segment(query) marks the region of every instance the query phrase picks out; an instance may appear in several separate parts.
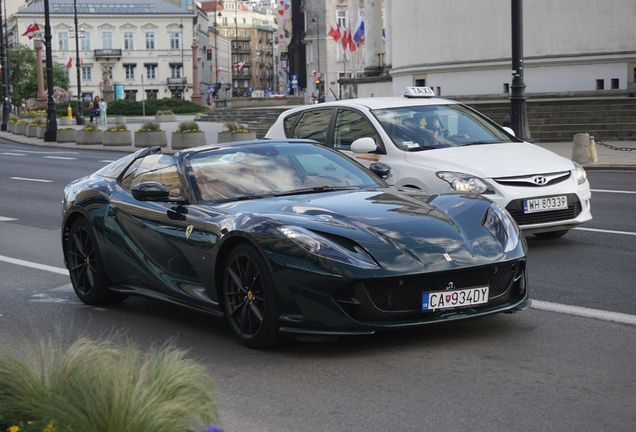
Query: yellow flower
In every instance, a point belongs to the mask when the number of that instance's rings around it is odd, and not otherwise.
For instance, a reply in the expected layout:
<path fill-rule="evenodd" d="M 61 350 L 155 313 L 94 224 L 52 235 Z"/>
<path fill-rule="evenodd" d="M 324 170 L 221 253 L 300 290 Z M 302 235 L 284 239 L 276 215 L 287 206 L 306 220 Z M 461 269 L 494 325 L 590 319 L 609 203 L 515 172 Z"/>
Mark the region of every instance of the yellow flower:
<path fill-rule="evenodd" d="M 7 430 L 7 432 L 18 432 L 20 431 L 20 427 L 15 425 L 14 426 L 10 426 Z"/>
<path fill-rule="evenodd" d="M 58 432 L 56 428 L 53 425 L 51 421 L 45 428 L 43 431 L 44 432 Z"/>

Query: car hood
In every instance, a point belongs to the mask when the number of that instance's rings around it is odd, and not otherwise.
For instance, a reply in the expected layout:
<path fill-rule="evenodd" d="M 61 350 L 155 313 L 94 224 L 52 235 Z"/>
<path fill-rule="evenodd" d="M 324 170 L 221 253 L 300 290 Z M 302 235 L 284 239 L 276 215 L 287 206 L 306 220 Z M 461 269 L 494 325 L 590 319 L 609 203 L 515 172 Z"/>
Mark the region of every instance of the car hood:
<path fill-rule="evenodd" d="M 495 178 L 567 171 L 574 169 L 572 161 L 533 144 L 525 143 L 511 143 L 489 144 L 455 147 L 417 152 L 405 152 L 406 161 L 418 165 L 427 166 L 436 171 L 441 171 L 445 170 L 468 173 L 485 178 Z"/>
<path fill-rule="evenodd" d="M 226 208 L 232 211 L 234 224 L 240 220 L 240 225 L 243 230 L 259 235 L 265 226 L 274 227 L 289 225 L 305 228 L 328 238 L 350 242 L 360 245 L 375 258 L 382 268 L 400 271 L 446 270 L 459 267 L 490 264 L 504 257 L 503 247 L 481 223 L 491 202 L 479 195 L 430 195 L 418 192 L 405 192 L 390 188 L 361 191 L 344 191 L 266 199 L 228 204 Z"/>

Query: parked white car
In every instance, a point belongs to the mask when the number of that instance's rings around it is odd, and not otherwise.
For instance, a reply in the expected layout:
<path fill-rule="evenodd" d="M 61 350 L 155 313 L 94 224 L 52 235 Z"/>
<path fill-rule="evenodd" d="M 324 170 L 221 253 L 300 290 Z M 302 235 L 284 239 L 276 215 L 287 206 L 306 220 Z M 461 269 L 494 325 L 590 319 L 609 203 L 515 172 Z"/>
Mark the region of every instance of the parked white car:
<path fill-rule="evenodd" d="M 458 102 L 435 97 L 431 88 L 408 87 L 403 97 L 352 99 L 294 108 L 284 112 L 266 134 L 266 138 L 303 138 L 312 139 L 345 152 L 367 167 L 376 161 L 391 166 L 391 176 L 386 180 L 391 184 L 442 193 L 451 190 L 461 192 L 468 191 L 482 194 L 507 209 L 524 233 L 543 238 L 559 238 L 570 229 L 591 220 L 590 200 L 591 193 L 585 170 L 575 162 L 533 144 L 517 139 L 511 129 L 502 127 L 471 108 Z"/>

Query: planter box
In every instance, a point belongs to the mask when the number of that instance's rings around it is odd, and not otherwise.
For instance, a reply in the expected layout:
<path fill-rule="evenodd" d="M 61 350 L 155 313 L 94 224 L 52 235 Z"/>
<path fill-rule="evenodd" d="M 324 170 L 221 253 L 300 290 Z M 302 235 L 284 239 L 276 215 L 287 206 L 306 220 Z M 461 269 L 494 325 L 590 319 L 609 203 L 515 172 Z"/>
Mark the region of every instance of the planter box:
<path fill-rule="evenodd" d="M 56 141 L 59 143 L 64 143 L 75 142 L 76 140 L 76 131 L 73 129 L 69 130 L 57 130 L 56 137 Z M 43 129 L 45 130 L 45 126 Z"/>
<path fill-rule="evenodd" d="M 132 135 L 131 131 L 104 131 L 102 134 L 102 144 L 105 146 L 128 146 L 132 145 Z"/>
<path fill-rule="evenodd" d="M 177 120 L 177 116 L 173 114 L 174 115 L 156 115 L 154 118 L 154 122 L 176 122 Z"/>
<path fill-rule="evenodd" d="M 71 119 L 66 117 L 63 117 L 59 118 L 59 126 L 71 126 Z"/>
<path fill-rule="evenodd" d="M 76 143 L 79 144 L 91 145 L 96 144 L 102 144 L 102 131 L 96 131 L 76 130 Z"/>
<path fill-rule="evenodd" d="M 255 140 L 256 136 L 255 132 L 240 132 L 236 133 L 228 132 L 218 132 L 217 143 L 228 142 L 242 141 L 251 140 Z"/>
<path fill-rule="evenodd" d="M 30 137 L 36 137 L 36 131 L 38 126 L 36 125 L 26 125 L 25 134 L 25 136 Z"/>
<path fill-rule="evenodd" d="M 118 125 L 120 124 L 125 125 L 126 123 L 126 117 L 124 116 L 116 116 L 115 119 L 115 124 Z"/>
<path fill-rule="evenodd" d="M 206 144 L 205 133 L 203 132 L 194 132 L 186 133 L 176 132 L 172 132 L 171 145 L 172 149 L 184 149 L 192 147 L 201 146 Z"/>
<path fill-rule="evenodd" d="M 44 135 L 44 133 L 46 130 L 46 126 L 39 125 L 36 129 L 36 137 L 40 139 L 43 139 Z"/>
<path fill-rule="evenodd" d="M 168 143 L 167 140 L 167 136 L 165 131 L 136 131 L 134 135 L 134 146 L 142 148 L 154 146 L 167 147 Z"/>
<path fill-rule="evenodd" d="M 14 127 L 14 129 L 13 133 L 17 135 L 24 135 L 26 130 L 26 124 L 20 124 L 16 123 Z"/>
<path fill-rule="evenodd" d="M 15 125 L 15 122 L 8 122 L 7 125 L 7 132 L 13 133 Z"/>

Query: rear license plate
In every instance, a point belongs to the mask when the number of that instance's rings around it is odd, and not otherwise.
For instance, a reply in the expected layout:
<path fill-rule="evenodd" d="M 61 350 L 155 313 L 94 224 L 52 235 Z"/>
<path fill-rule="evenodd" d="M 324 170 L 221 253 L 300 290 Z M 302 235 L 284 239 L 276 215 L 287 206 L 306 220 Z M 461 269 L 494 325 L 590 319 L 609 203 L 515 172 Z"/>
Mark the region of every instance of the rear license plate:
<path fill-rule="evenodd" d="M 430 292 L 423 293 L 422 300 L 422 310 L 425 311 L 437 309 L 441 309 L 468 306 L 487 303 L 489 295 L 489 286 L 450 291 Z"/>
<path fill-rule="evenodd" d="M 538 212 L 566 209 L 568 209 L 567 196 L 558 196 L 554 197 L 533 199 L 524 200 L 524 213 L 528 214 Z"/>

